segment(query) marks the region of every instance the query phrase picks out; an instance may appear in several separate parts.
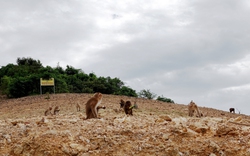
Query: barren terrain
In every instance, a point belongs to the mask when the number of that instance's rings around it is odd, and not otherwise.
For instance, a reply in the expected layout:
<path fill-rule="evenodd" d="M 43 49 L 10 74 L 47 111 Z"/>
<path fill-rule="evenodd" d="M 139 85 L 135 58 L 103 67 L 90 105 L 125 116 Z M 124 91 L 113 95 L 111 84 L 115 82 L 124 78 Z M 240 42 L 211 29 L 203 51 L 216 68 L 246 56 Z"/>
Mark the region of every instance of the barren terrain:
<path fill-rule="evenodd" d="M 235 114 L 209 108 L 201 107 L 200 109 L 205 116 L 201 118 L 193 117 L 188 117 L 187 104 L 173 104 L 123 96 L 104 95 L 101 105 L 105 105 L 107 109 L 101 109 L 99 112 L 101 119 L 93 119 L 85 120 L 85 114 L 84 103 L 93 95 L 89 94 L 52 94 L 48 100 L 45 95 L 32 96 L 16 99 L 6 99 L 1 96 L 0 103 L 0 156 L 90 156 L 94 155 L 121 156 L 133 156 L 137 155 L 142 156 L 152 155 L 163 156 L 250 156 L 250 116 Z M 119 109 L 119 105 L 120 99 L 129 100 L 133 103 L 136 101 L 139 108 L 133 110 L 133 116 L 126 116 L 124 112 Z M 44 111 L 51 106 L 60 106 L 60 111 L 58 115 L 44 116 Z M 78 102 L 81 106 L 81 112 L 76 112 L 76 106 Z"/>

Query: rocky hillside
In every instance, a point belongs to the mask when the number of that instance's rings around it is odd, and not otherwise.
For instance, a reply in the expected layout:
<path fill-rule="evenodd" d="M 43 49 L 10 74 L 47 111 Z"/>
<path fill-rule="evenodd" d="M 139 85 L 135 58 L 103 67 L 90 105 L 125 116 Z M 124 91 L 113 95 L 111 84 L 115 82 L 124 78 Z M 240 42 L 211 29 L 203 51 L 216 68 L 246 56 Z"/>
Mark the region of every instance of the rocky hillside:
<path fill-rule="evenodd" d="M 250 156 L 250 116 L 235 114 L 209 108 L 199 108 L 205 116 L 201 118 L 193 117 L 188 117 L 187 106 L 183 104 L 172 104 L 122 96 L 104 95 L 103 100 L 101 105 L 105 105 L 107 109 L 101 109 L 99 112 L 101 119 L 93 119 L 85 120 L 85 116 L 84 103 L 93 95 L 87 94 L 55 94 L 48 97 L 45 95 L 27 97 L 16 99 L 8 99 L 1 98 L 0 105 L 0 156 L 90 156 L 94 155 L 121 156 L 150 156 L 154 155 L 161 156 Z M 119 105 L 120 99 L 129 100 L 133 103 L 136 101 L 139 108 L 133 110 L 133 116 L 126 116 L 122 110 L 119 110 Z M 44 116 L 44 111 L 50 107 L 60 106 L 60 111 L 58 115 L 54 115 Z M 78 102 L 81 106 L 81 111 L 77 113 L 76 106 Z"/>

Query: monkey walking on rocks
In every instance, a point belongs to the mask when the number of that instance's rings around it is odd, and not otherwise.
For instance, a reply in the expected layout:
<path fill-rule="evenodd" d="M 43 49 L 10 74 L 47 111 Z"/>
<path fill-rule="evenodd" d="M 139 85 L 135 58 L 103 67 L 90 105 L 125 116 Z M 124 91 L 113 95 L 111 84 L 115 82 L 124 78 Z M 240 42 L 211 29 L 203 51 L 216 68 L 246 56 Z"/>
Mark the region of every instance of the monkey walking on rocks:
<path fill-rule="evenodd" d="M 46 116 L 51 115 L 53 115 L 51 111 L 52 111 L 52 107 L 50 107 L 45 111 L 44 115 Z"/>
<path fill-rule="evenodd" d="M 188 114 L 191 118 L 193 116 L 195 111 L 197 112 L 199 118 L 200 116 L 201 118 L 201 114 L 199 110 L 197 105 L 192 101 L 188 104 L 188 110 L 189 114 Z"/>
<path fill-rule="evenodd" d="M 98 118 L 98 109 L 97 109 L 100 104 L 102 101 L 102 97 L 103 97 L 101 93 L 95 93 L 94 96 L 89 99 L 86 104 L 86 119 L 94 118 Z"/>
<path fill-rule="evenodd" d="M 60 111 L 59 106 L 56 106 L 54 109 L 54 115 L 57 115 L 59 112 Z"/>

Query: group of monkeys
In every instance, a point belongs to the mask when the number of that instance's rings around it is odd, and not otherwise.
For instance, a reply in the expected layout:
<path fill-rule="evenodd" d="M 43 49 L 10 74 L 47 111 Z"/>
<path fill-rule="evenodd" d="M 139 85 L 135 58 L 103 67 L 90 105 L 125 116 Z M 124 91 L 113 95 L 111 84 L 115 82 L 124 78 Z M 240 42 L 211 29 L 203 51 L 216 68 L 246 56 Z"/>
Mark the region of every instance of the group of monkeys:
<path fill-rule="evenodd" d="M 96 118 L 100 118 L 98 116 L 98 110 L 101 109 L 106 109 L 106 107 L 104 106 L 98 106 L 101 104 L 103 95 L 101 93 L 97 92 L 87 101 L 85 106 L 86 112 L 86 119 Z M 125 114 L 129 115 L 133 115 L 133 108 L 137 109 L 138 107 L 136 103 L 133 106 L 130 101 L 126 101 L 126 102 L 121 99 L 120 106 L 120 108 L 124 109 Z M 54 109 L 53 114 L 52 111 L 52 107 L 49 107 L 45 112 L 45 116 L 50 115 L 56 115 L 58 114 L 60 110 L 58 106 L 57 105 Z M 78 102 L 76 106 L 77 111 L 80 111 L 80 106 Z"/>
<path fill-rule="evenodd" d="M 98 110 L 101 109 L 106 109 L 106 107 L 104 106 L 99 106 L 102 101 L 102 97 L 103 97 L 101 93 L 97 92 L 99 93 L 95 93 L 94 96 L 89 99 L 86 103 L 86 119 L 96 118 L 100 118 L 98 116 Z M 124 110 L 125 114 L 132 115 L 133 115 L 132 109 L 134 108 L 138 108 L 137 107 L 136 103 L 133 107 L 130 101 L 126 101 L 126 102 L 122 100 L 121 99 L 120 108 L 121 108 L 125 109 Z M 80 110 L 80 107 L 78 103 L 77 110 L 81 111 Z"/>
<path fill-rule="evenodd" d="M 202 112 L 201 112 L 196 104 L 192 101 L 188 104 L 188 114 L 191 118 L 193 116 L 195 111 L 197 112 L 197 117 L 201 117 L 204 116 Z M 235 109 L 234 108 L 230 108 L 229 111 L 231 113 L 235 113 Z"/>
<path fill-rule="evenodd" d="M 101 109 L 106 109 L 106 107 L 104 106 L 98 106 L 101 104 L 103 96 L 101 93 L 97 92 L 87 101 L 85 106 L 86 112 L 86 119 L 96 118 L 100 118 L 98 116 L 98 110 Z M 120 109 L 121 107 L 127 115 L 133 115 L 133 108 L 137 109 L 138 107 L 136 103 L 133 106 L 130 101 L 126 101 L 126 102 L 121 99 L 120 105 Z M 199 109 L 197 105 L 192 101 L 188 104 L 188 114 L 190 117 L 194 116 L 195 110 L 197 114 L 197 117 L 202 117 L 203 115 L 203 114 Z M 50 108 L 45 111 L 45 116 L 50 115 L 56 115 L 58 114 L 60 110 L 58 106 L 57 105 L 54 109 L 53 113 L 50 111 L 52 111 L 52 107 L 48 107 Z M 76 105 L 77 111 L 80 111 L 80 105 L 78 104 Z M 230 108 L 230 112 L 234 112 L 234 108 Z"/>
<path fill-rule="evenodd" d="M 52 115 L 57 115 L 58 114 L 60 110 L 58 106 L 57 105 L 54 109 L 53 113 L 52 111 L 52 107 L 50 107 L 46 110 L 44 114 L 45 116 Z"/>

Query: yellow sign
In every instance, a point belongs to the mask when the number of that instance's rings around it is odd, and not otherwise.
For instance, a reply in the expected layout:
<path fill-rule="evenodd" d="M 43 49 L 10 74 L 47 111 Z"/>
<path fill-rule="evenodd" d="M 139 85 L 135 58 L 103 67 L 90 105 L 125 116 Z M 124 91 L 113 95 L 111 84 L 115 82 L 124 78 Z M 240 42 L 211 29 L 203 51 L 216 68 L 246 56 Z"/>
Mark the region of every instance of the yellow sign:
<path fill-rule="evenodd" d="M 41 78 L 40 77 L 40 82 L 41 86 L 54 86 L 54 78 L 48 79 L 49 80 L 45 80 Z"/>

